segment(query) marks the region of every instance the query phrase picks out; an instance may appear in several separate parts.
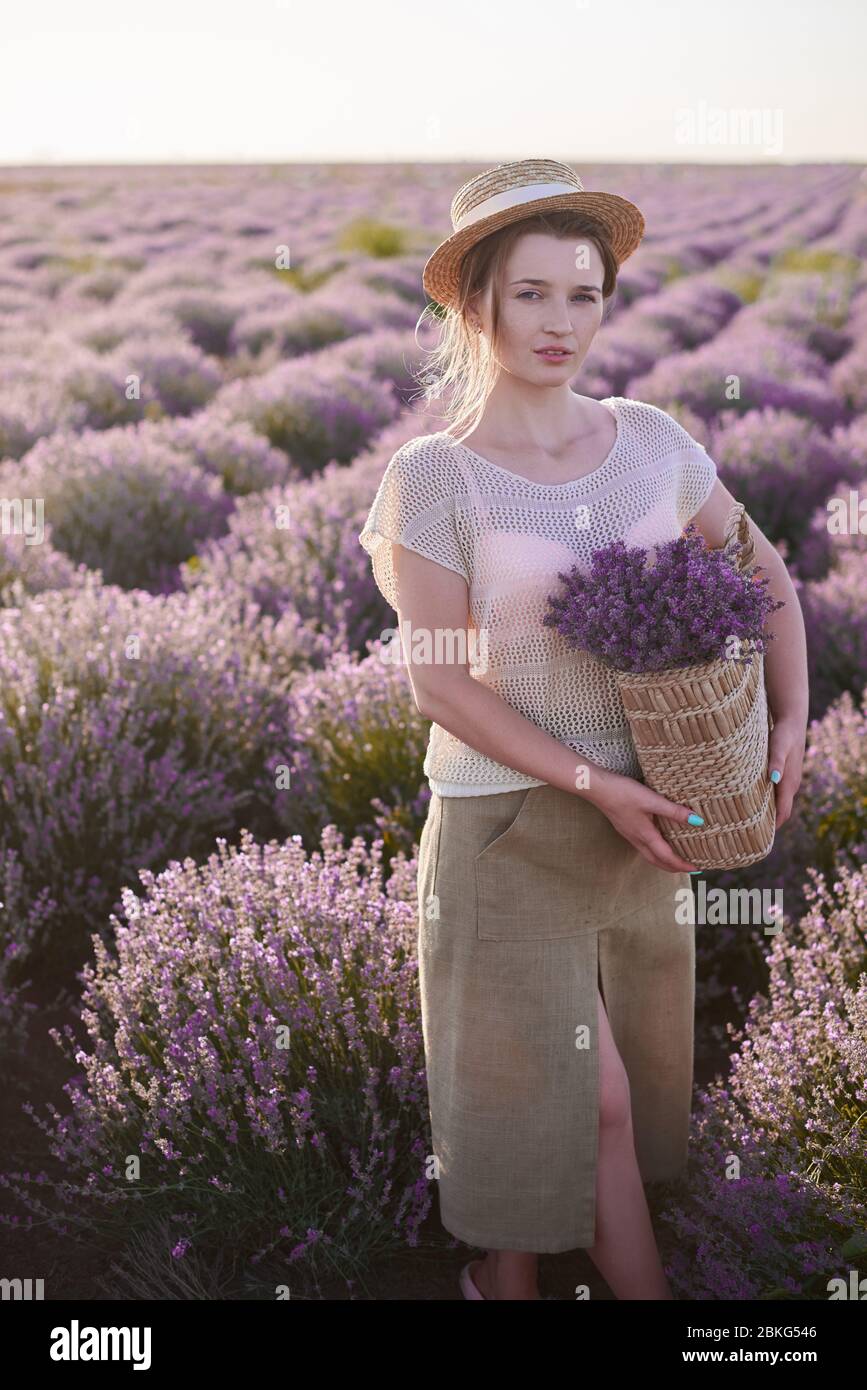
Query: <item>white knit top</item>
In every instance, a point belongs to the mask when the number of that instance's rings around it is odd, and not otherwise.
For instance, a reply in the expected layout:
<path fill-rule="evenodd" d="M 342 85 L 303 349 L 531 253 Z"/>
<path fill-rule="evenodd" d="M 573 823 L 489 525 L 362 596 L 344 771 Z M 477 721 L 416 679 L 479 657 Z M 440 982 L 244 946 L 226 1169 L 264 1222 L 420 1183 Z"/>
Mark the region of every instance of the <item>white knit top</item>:
<path fill-rule="evenodd" d="M 705 450 L 671 415 L 652 404 L 611 396 L 603 402 L 615 415 L 618 436 L 604 463 L 578 480 L 555 484 L 534 482 L 487 460 L 443 431 L 413 438 L 398 449 L 388 464 L 359 540 L 370 555 L 377 587 L 397 612 L 392 542 L 396 542 L 462 575 L 468 584 L 469 612 L 478 642 L 469 648 L 471 676 L 489 686 L 528 719 L 592 762 L 641 781 L 642 776 L 613 673 L 586 652 L 570 648 L 556 629 L 541 625 L 548 595 L 563 588 L 557 574 L 577 564 L 588 573 L 592 551 L 617 540 L 647 547 L 677 538 L 711 493 L 717 468 Z M 433 722 L 423 769 L 432 791 L 442 796 L 478 795 L 544 785 L 542 781 L 485 756 Z"/>

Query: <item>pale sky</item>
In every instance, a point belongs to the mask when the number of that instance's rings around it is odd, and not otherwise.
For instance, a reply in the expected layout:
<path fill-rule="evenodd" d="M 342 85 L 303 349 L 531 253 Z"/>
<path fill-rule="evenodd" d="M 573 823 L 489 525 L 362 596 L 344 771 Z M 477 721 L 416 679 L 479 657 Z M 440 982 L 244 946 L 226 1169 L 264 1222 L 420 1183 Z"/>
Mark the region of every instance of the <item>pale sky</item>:
<path fill-rule="evenodd" d="M 136 5 L 102 0 L 5 0 L 0 27 L 0 165 L 66 163 L 498 161 L 536 155 L 572 161 L 784 163 L 864 160 L 867 153 L 867 113 L 863 77 L 867 52 L 867 7 L 862 0 L 727 0 L 619 0 L 522 0 L 366 0 L 144 0 Z"/>

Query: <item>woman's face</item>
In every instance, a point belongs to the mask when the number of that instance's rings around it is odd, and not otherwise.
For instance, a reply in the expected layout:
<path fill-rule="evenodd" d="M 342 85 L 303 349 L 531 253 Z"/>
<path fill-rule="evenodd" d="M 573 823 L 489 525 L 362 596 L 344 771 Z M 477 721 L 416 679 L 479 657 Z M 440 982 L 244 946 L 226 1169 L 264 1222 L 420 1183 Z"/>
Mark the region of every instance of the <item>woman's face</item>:
<path fill-rule="evenodd" d="M 522 236 L 514 245 L 505 266 L 501 291 L 500 335 L 497 356 L 502 368 L 529 382 L 557 384 L 569 381 L 583 362 L 602 319 L 604 266 L 596 243 L 586 239 L 562 239 L 547 233 L 533 232 Z M 489 284 L 477 305 L 476 317 L 489 341 L 491 336 L 491 289 Z M 546 347 L 567 349 L 564 357 L 544 358 L 538 350 Z"/>

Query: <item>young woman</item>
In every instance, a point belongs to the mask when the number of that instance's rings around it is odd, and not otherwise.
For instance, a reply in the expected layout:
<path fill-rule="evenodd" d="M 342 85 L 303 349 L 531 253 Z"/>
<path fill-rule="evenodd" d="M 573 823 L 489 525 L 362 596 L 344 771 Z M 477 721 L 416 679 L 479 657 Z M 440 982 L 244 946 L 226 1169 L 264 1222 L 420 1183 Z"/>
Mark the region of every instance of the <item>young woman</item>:
<path fill-rule="evenodd" d="M 691 865 L 670 848 L 653 818 L 698 824 L 700 808 L 674 804 L 645 786 L 612 674 L 540 622 L 559 573 L 615 539 L 648 546 L 676 538 L 691 519 L 716 548 L 733 502 L 707 453 L 668 413 L 640 401 L 577 395 L 571 385 L 593 342 L 615 288 L 618 267 L 640 242 L 645 222 L 638 209 L 617 195 L 584 192 L 574 171 L 557 161 L 531 160 L 498 166 L 460 188 L 451 207 L 454 232 L 427 261 L 422 282 L 444 317 L 427 398 L 450 388 L 450 430 L 411 439 L 392 457 L 359 540 L 371 555 L 377 584 L 397 612 L 415 704 L 433 722 L 424 767 L 432 793 L 419 851 L 419 971 L 432 1133 L 443 1225 L 487 1255 L 465 1266 L 460 1285 L 466 1298 L 535 1299 L 538 1254 L 584 1247 L 618 1299 L 670 1299 L 642 1184 L 681 1175 L 686 1163 L 692 1088 L 694 979 Z M 806 642 L 797 596 L 779 554 L 753 525 L 756 556 L 786 607 L 777 610 L 766 666 L 778 827 L 788 818 L 800 780 L 807 719 Z"/>

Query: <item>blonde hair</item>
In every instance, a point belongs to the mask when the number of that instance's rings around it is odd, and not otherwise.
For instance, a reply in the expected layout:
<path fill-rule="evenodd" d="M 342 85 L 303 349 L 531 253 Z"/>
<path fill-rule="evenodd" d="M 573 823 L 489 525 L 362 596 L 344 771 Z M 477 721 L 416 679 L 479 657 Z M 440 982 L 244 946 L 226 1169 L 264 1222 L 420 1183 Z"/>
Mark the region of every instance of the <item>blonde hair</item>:
<path fill-rule="evenodd" d="M 450 392 L 444 411 L 454 434 L 468 433 L 479 424 L 488 397 L 501 371 L 494 354 L 499 342 L 502 273 L 511 251 L 518 238 L 533 231 L 547 232 L 562 239 L 583 237 L 596 243 L 604 265 L 602 292 L 605 321 L 616 287 L 618 264 L 605 229 L 584 214 L 568 211 L 538 214 L 511 224 L 491 234 L 472 246 L 462 260 L 457 306 L 426 306 L 416 328 L 429 317 L 440 320 L 440 337 L 436 347 L 428 352 L 427 360 L 418 375 L 425 407 Z M 469 326 L 467 304 L 491 282 L 492 342 Z"/>

